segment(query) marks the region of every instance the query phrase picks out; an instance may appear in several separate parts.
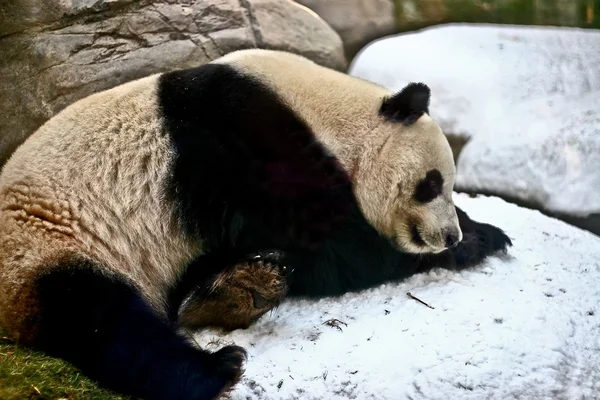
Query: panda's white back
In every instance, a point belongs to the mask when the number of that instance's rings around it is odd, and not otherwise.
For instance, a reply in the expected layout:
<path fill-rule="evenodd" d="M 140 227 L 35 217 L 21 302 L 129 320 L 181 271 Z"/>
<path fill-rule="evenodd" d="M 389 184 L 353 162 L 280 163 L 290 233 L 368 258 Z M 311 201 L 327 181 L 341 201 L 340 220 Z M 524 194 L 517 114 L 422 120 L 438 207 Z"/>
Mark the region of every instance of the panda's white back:
<path fill-rule="evenodd" d="M 23 249 L 30 262 L 0 258 L 0 272 L 5 283 L 12 282 L 18 287 L 40 271 L 28 271 L 26 266 L 47 265 L 50 259 L 69 249 L 83 253 L 102 261 L 107 267 L 123 274 L 145 291 L 150 302 L 160 299 L 167 285 L 199 249 L 198 243 L 193 243 L 184 236 L 174 215 L 173 207 L 165 200 L 165 186 L 173 156 L 168 135 L 164 133 L 159 119 L 155 93 L 158 77 L 154 75 L 96 94 L 72 104 L 46 123 L 17 150 L 3 168 L 0 180 L 0 254 L 12 254 Z"/>

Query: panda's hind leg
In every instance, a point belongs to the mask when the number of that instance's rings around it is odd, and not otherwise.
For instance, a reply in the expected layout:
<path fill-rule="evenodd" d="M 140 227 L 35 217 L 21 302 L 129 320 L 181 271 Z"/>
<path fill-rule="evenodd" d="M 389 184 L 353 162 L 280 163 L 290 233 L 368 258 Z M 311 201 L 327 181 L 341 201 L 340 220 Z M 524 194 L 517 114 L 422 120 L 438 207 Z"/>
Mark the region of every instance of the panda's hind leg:
<path fill-rule="evenodd" d="M 275 251 L 267 251 L 253 254 L 223 271 L 200 282 L 189 292 L 189 296 L 181 308 L 178 316 L 179 324 L 189 329 L 194 330 L 209 326 L 221 328 L 226 330 L 245 329 L 269 311 L 278 306 L 287 293 L 286 275 L 287 271 L 286 267 L 280 264 L 281 254 Z"/>
<path fill-rule="evenodd" d="M 37 278 L 32 290 L 36 297 L 38 308 L 34 315 L 37 329 L 32 344 L 51 355 L 67 360 L 103 386 L 118 392 L 146 399 L 214 399 L 234 385 L 241 376 L 245 352 L 241 347 L 229 346 L 212 353 L 195 348 L 176 333 L 175 329 L 157 316 L 132 286 L 115 276 L 108 276 L 106 268 L 86 257 L 71 256 L 64 259 Z"/>

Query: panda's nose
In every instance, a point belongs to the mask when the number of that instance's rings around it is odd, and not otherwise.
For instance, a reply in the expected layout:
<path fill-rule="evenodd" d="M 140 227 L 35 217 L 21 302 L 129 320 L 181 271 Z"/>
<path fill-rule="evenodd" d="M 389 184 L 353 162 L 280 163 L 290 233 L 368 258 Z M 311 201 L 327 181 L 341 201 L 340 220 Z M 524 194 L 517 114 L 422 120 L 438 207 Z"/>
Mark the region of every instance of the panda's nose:
<path fill-rule="evenodd" d="M 458 233 L 453 230 L 447 230 L 443 232 L 444 237 L 444 241 L 446 248 L 450 248 L 454 247 L 458 245 L 460 241 L 460 237 Z"/>

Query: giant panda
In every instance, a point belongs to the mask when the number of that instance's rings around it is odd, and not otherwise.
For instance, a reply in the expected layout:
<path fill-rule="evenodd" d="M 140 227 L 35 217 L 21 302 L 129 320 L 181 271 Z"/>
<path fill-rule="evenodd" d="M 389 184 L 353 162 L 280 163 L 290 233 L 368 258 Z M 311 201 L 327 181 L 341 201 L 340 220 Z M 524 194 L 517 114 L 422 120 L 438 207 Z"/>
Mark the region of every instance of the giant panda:
<path fill-rule="evenodd" d="M 306 267 L 308 276 L 314 276 L 310 257 L 332 243 L 342 243 L 335 266 L 342 272 L 348 265 L 343 256 L 355 233 L 391 246 L 395 254 L 439 254 L 461 242 L 463 235 L 451 196 L 455 171 L 451 150 L 439 126 L 428 116 L 429 89 L 423 84 L 412 84 L 395 94 L 377 85 L 318 65 L 298 55 L 280 51 L 252 49 L 233 52 L 201 67 L 152 75 L 90 96 L 70 105 L 39 128 L 13 154 L 0 172 L 0 325 L 18 342 L 71 362 L 106 388 L 145 399 L 214 399 L 231 388 L 241 376 L 246 350 L 229 345 L 214 353 L 194 347 L 177 331 L 187 320 L 177 317 L 181 298 L 189 295 L 188 280 L 195 285 L 249 266 L 270 274 L 278 269 L 264 267 L 263 259 L 279 267 L 295 256 L 304 261 L 290 261 L 297 273 Z M 378 247 L 365 247 L 365 256 L 377 255 Z"/>
<path fill-rule="evenodd" d="M 460 270 L 479 264 L 492 254 L 503 252 L 512 245 L 511 239 L 498 227 L 473 220 L 452 202 L 455 169 L 450 148 L 438 125 L 429 116 L 430 89 L 425 85 L 412 83 L 396 94 L 355 78 L 333 74 L 364 95 L 368 89 L 380 92 L 370 110 L 358 110 L 362 102 L 321 82 L 314 87 L 301 84 L 296 75 L 290 74 L 291 66 L 276 68 L 265 59 L 244 60 L 242 68 L 250 75 L 259 71 L 268 82 L 277 86 L 286 103 L 308 120 L 319 141 L 336 156 L 350 176 L 355 197 L 342 222 L 316 248 L 299 247 L 294 241 L 283 245 L 275 245 L 261 221 L 247 219 L 245 229 L 237 230 L 230 243 L 247 250 L 248 258 L 210 275 L 204 273 L 211 257 L 222 258 L 218 250 L 194 261 L 194 267 L 187 269 L 170 292 L 170 319 L 193 329 L 214 326 L 230 330 L 245 328 L 279 304 L 286 297 L 321 298 L 374 287 L 385 282 L 402 280 L 416 273 L 438 268 Z M 390 124 L 403 133 L 381 129 L 380 123 Z M 232 251 L 223 246 L 219 251 Z M 254 248 L 264 250 L 252 254 Z"/>
<path fill-rule="evenodd" d="M 229 330 L 245 328 L 276 306 L 286 297 L 321 298 L 369 288 L 385 282 L 401 280 L 416 273 L 438 268 L 459 270 L 479 264 L 492 254 L 505 251 L 513 242 L 500 228 L 473 220 L 451 200 L 456 170 L 450 156 L 449 146 L 440 129 L 429 116 L 430 89 L 424 84 L 410 84 L 395 95 L 384 91 L 380 93 L 377 112 L 352 120 L 344 116 L 346 112 L 356 117 L 362 114 L 347 108 L 360 102 L 324 94 L 335 91 L 326 85 L 313 87 L 303 85 L 287 68 L 272 68 L 265 59 L 244 60 L 242 68 L 250 74 L 260 71 L 271 82 L 279 82 L 279 91 L 289 105 L 310 121 L 316 136 L 335 155 L 349 173 L 356 196 L 351 208 L 339 226 L 316 248 L 299 247 L 292 242 L 285 246 L 277 245 L 265 234 L 268 230 L 258 221 L 246 221 L 246 230 L 236 232 L 232 240 L 237 248 L 245 248 L 252 256 L 244 262 L 231 263 L 229 267 L 211 275 L 205 274 L 206 268 L 201 264 L 211 264 L 210 257 L 222 258 L 218 251 L 195 261 L 194 267 L 186 270 L 170 293 L 170 319 L 193 329 L 214 326 Z M 396 136 L 363 125 L 376 114 L 379 119 L 372 122 L 372 127 L 384 120 L 414 131 L 416 136 Z M 364 84 L 379 91 L 384 90 L 366 82 L 343 76 L 355 89 Z M 252 249 L 270 249 L 252 255 Z M 341 125 L 338 129 L 328 128 L 333 124 Z M 306 88 L 310 91 L 306 96 L 301 91 Z M 289 84 L 293 91 L 286 90 Z"/>

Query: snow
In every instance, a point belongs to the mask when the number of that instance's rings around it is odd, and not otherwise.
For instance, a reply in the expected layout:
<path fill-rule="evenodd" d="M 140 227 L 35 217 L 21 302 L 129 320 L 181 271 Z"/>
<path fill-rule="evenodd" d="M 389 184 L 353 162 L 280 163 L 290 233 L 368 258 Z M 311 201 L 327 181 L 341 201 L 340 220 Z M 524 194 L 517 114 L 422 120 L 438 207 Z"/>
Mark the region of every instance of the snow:
<path fill-rule="evenodd" d="M 521 208 L 494 197 L 471 198 L 457 193 L 454 201 L 474 219 L 494 224 L 505 230 L 515 244 L 506 256 L 491 258 L 482 265 L 459 273 L 439 270 L 417 275 L 403 282 L 386 284 L 359 293 L 313 301 L 288 299 L 279 308 L 264 316 L 249 329 L 223 334 L 215 330 L 205 330 L 194 335 L 200 346 L 215 350 L 226 344 L 235 343 L 248 349 L 249 357 L 243 379 L 230 394 L 231 399 L 457 399 L 591 399 L 600 392 L 600 238 L 535 211 Z M 323 323 L 332 318 L 342 320 L 341 330 Z M 407 291 L 430 305 L 432 309 L 407 296 Z"/>
<path fill-rule="evenodd" d="M 571 100 L 555 99 L 544 104 L 524 104 L 512 113 L 517 123 L 506 122 L 495 126 L 494 135 L 476 137 L 464 147 L 457 164 L 456 188 L 460 190 L 489 192 L 506 195 L 540 205 L 547 211 L 585 217 L 593 213 L 600 213 L 600 91 Z"/>
<path fill-rule="evenodd" d="M 420 32 L 381 39 L 367 46 L 354 60 L 349 70 L 350 74 L 378 83 L 392 90 L 398 90 L 411 81 L 423 81 L 432 88 L 431 114 L 448 134 L 470 138 L 459 157 L 456 189 L 461 190 L 492 193 L 522 200 L 539 206 L 546 211 L 583 217 L 600 212 L 600 31 L 570 28 L 515 27 L 492 25 L 447 25 L 426 29 Z"/>

